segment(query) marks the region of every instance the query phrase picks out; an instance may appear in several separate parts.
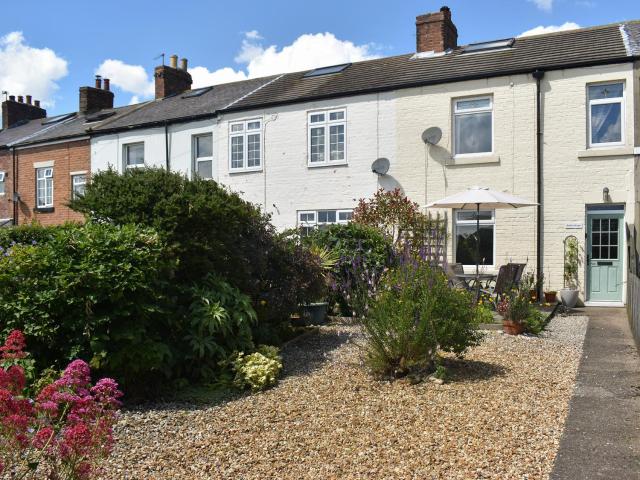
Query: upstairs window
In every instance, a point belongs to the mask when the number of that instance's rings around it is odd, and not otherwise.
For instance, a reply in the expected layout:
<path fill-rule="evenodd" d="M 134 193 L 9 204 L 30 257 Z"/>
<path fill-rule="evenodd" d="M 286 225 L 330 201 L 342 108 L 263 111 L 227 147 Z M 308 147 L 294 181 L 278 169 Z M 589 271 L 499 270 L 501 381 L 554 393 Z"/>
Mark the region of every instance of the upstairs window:
<path fill-rule="evenodd" d="M 49 208 L 53 207 L 53 167 L 48 167 L 44 168 L 36 168 L 36 208 Z"/>
<path fill-rule="evenodd" d="M 602 146 L 619 145 L 623 143 L 623 133 L 624 129 L 623 108 L 624 86 L 622 82 L 614 83 L 591 85 L 588 86 L 588 92 L 589 112 L 588 116 L 589 146 L 595 147 Z"/>
<path fill-rule="evenodd" d="M 454 100 L 454 151 L 455 155 L 462 155 L 485 154 L 492 153 L 493 149 L 493 103 L 491 97 L 480 97 L 476 98 Z"/>
<path fill-rule="evenodd" d="M 234 172 L 239 171 L 253 171 L 262 169 L 262 146 L 261 133 L 262 122 L 259 118 L 240 122 L 231 123 L 229 132 L 230 138 L 229 145 L 230 143 L 230 171 Z"/>
<path fill-rule="evenodd" d="M 197 135 L 193 137 L 194 159 L 194 171 L 200 178 L 207 179 L 213 179 L 213 143 L 212 134 L 205 134 L 203 135 Z"/>
<path fill-rule="evenodd" d="M 124 163 L 125 169 L 144 167 L 144 142 L 140 142 L 138 143 L 133 143 L 124 145 Z"/>
<path fill-rule="evenodd" d="M 346 163 L 346 110 L 342 109 L 338 110 L 333 110 L 308 113 L 308 135 L 309 141 L 308 154 L 310 166 L 316 166 L 340 163 Z"/>
<path fill-rule="evenodd" d="M 5 186 L 6 172 L 2 171 L 0 171 L 0 195 L 4 195 L 5 193 Z"/>

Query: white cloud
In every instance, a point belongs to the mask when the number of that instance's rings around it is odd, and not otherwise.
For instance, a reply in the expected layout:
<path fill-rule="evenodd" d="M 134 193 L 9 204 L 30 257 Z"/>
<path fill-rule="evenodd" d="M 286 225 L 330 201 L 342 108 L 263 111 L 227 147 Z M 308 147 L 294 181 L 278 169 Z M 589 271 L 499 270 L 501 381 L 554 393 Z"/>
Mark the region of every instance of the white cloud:
<path fill-rule="evenodd" d="M 577 23 L 573 22 L 566 22 L 561 25 L 555 25 L 543 26 L 541 25 L 526 31 L 520 34 L 519 37 L 529 36 L 543 34 L 556 32 L 570 30 L 581 28 Z"/>
<path fill-rule="evenodd" d="M 40 99 L 44 107 L 52 107 L 54 103 L 54 93 L 60 88 L 56 82 L 68 74 L 68 63 L 49 48 L 37 48 L 29 46 L 26 42 L 22 32 L 16 31 L 0 37 L 0 89 L 16 95 L 32 95 L 34 99 Z"/>
<path fill-rule="evenodd" d="M 106 59 L 96 70 L 96 74 L 100 75 L 111 80 L 111 84 L 119 88 L 125 92 L 131 93 L 138 97 L 149 97 L 154 95 L 154 82 L 142 66 L 126 64 L 120 60 Z"/>
<path fill-rule="evenodd" d="M 528 0 L 528 1 L 533 3 L 540 9 L 544 11 L 549 12 L 552 10 L 553 6 L 553 0 Z"/>
<path fill-rule="evenodd" d="M 356 45 L 352 42 L 338 39 L 331 33 L 303 34 L 292 43 L 280 49 L 275 45 L 264 47 L 260 41 L 262 37 L 256 29 L 245 33 L 240 50 L 234 60 L 240 65 L 238 69 L 228 66 L 213 71 L 203 66 L 196 66 L 188 70 L 193 79 L 193 88 L 242 80 L 258 77 L 303 70 L 324 66 L 359 61 L 378 57 L 371 45 Z M 154 93 L 154 83 L 142 66 L 127 64 L 119 60 L 110 59 L 103 62 L 95 72 L 111 79 L 113 85 L 126 92 L 133 94 L 132 102 L 152 97 Z"/>

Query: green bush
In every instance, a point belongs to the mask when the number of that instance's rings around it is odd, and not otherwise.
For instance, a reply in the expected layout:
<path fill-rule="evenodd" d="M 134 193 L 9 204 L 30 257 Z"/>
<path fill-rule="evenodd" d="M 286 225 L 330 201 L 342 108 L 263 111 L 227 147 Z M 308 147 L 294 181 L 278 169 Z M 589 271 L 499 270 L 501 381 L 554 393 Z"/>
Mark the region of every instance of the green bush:
<path fill-rule="evenodd" d="M 170 278 L 174 266 L 167 258 L 164 244 L 152 230 L 129 225 L 120 227 L 103 224 L 87 224 L 83 226 L 69 225 L 58 227 L 26 227 L 15 232 L 23 242 L 9 247 L 0 258 L 0 334 L 5 335 L 12 329 L 21 329 L 28 338 L 30 349 L 39 363 L 38 370 L 52 366 L 60 370 L 70 359 L 81 358 L 90 361 L 93 367 L 122 381 L 137 381 L 164 368 L 172 354 L 171 343 L 166 334 L 165 309 L 167 302 L 163 296 L 166 280 Z M 37 240 L 32 245 L 29 239 Z"/>
<path fill-rule="evenodd" d="M 280 329 L 286 328 L 290 316 L 300 304 L 313 299 L 322 284 L 322 273 L 318 260 L 300 244 L 277 234 L 266 216 L 258 208 L 213 181 L 198 179 L 190 180 L 180 174 L 160 169 L 130 169 L 123 174 L 106 171 L 93 176 L 84 196 L 71 202 L 71 207 L 90 218 L 117 224 L 138 224 L 154 228 L 166 243 L 172 257 L 178 260 L 176 282 L 183 285 L 197 284 L 210 273 L 224 279 L 250 297 L 259 317 L 253 329 L 259 338 L 277 337 Z"/>
<path fill-rule="evenodd" d="M 365 338 L 366 361 L 374 373 L 384 376 L 403 376 L 413 372 L 432 371 L 438 351 L 452 352 L 460 356 L 470 347 L 478 344 L 482 337 L 477 328 L 477 315 L 472 297 L 467 291 L 449 288 L 446 276 L 441 270 L 430 267 L 427 263 L 411 260 L 403 260 L 400 266 L 389 271 L 380 282 L 378 293 L 363 323 Z"/>
<path fill-rule="evenodd" d="M 260 345 L 255 353 L 245 355 L 241 352 L 236 355 L 232 361 L 232 365 L 235 372 L 234 385 L 242 389 L 249 388 L 254 392 L 264 390 L 276 384 L 278 376 L 282 368 L 282 360 L 276 347 Z"/>
<path fill-rule="evenodd" d="M 0 248 L 7 249 L 13 244 L 17 243 L 22 244 L 35 244 L 45 242 L 51 240 L 53 231 L 51 228 L 35 223 L 33 224 L 23 225 L 7 228 L 0 228 Z M 66 224 L 64 228 L 72 228 L 73 224 Z"/>

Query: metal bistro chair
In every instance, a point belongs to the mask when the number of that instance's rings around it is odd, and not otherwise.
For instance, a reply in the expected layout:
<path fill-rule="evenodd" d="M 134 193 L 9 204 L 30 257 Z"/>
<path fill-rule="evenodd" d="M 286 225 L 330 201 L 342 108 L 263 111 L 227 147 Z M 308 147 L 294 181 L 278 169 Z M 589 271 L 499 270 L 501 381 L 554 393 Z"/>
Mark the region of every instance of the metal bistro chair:
<path fill-rule="evenodd" d="M 458 263 L 454 263 L 452 264 L 448 264 L 445 268 L 445 273 L 447 276 L 449 284 L 451 287 L 463 289 L 470 290 L 470 286 L 465 279 L 459 277 L 458 275 L 464 273 L 463 265 Z"/>
<path fill-rule="evenodd" d="M 513 282 L 514 287 L 515 286 L 519 286 L 521 282 L 522 277 L 527 264 L 525 263 L 511 263 L 507 265 L 513 265 L 517 267 L 515 271 Z"/>
<path fill-rule="evenodd" d="M 486 289 L 481 289 L 481 292 L 490 296 L 497 303 L 504 294 L 514 285 L 514 281 L 519 268 L 519 266 L 515 264 L 508 264 L 500 266 L 494 286 Z"/>

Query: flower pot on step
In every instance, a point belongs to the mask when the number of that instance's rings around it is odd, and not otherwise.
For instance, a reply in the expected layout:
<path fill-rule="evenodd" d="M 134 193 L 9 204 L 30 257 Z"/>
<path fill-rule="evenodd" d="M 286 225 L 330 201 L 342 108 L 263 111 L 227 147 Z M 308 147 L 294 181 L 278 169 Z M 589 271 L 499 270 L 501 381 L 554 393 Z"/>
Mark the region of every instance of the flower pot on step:
<path fill-rule="evenodd" d="M 556 303 L 557 299 L 557 292 L 555 291 L 545 291 L 544 294 L 546 303 L 552 304 Z"/>
<path fill-rule="evenodd" d="M 523 333 L 525 328 L 524 323 L 517 322 L 507 319 L 503 319 L 503 333 L 511 335 L 519 335 Z"/>
<path fill-rule="evenodd" d="M 561 289 L 560 292 L 560 297 L 564 305 L 568 308 L 574 308 L 577 304 L 579 292 L 578 290 L 570 289 Z"/>

